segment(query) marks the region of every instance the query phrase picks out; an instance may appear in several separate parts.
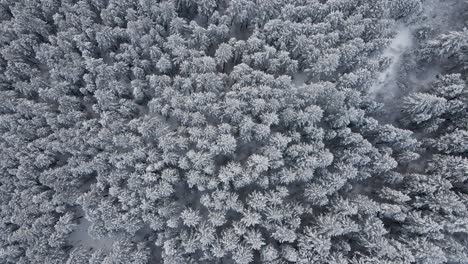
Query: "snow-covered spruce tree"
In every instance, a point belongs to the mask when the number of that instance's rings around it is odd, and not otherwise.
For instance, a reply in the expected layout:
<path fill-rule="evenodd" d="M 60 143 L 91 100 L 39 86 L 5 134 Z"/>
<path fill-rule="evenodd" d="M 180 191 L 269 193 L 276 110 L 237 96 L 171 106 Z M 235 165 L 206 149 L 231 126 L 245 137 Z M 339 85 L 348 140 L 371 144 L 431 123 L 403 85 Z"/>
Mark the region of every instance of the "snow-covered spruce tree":
<path fill-rule="evenodd" d="M 434 85 L 434 90 L 411 95 L 404 103 L 407 129 L 381 123 L 373 116 L 380 106 L 367 93 L 385 64 L 381 55 L 395 33 L 396 24 L 418 15 L 423 4 L 418 0 L 338 0 L 320 1 L 298 0 L 168 0 L 164 1 L 144 0 L 0 0 L 0 217 L 0 263 L 330 263 L 462 263 L 467 261 L 466 173 L 466 126 L 466 99 L 464 75 L 447 75 Z M 93 248 L 74 240 L 82 216 L 91 223 L 86 235 L 95 242 L 103 239 L 114 241 L 112 248 Z M 449 52 L 460 54 L 465 50 L 463 35 L 451 34 L 438 42 Z M 408 172 L 423 150 L 430 149 L 435 154 L 425 171 Z M 427 129 L 431 133 L 439 128 L 445 131 L 439 140 L 415 140 L 412 130 Z"/>

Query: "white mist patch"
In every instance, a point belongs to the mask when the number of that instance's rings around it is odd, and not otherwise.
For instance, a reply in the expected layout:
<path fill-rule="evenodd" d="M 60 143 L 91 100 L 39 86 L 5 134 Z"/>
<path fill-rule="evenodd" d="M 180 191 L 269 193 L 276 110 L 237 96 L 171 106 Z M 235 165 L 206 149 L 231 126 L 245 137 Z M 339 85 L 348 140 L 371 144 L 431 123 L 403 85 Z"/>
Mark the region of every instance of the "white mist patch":
<path fill-rule="evenodd" d="M 406 51 L 412 47 L 413 43 L 413 39 L 411 29 L 408 27 L 400 27 L 396 35 L 389 46 L 386 49 L 383 54 L 383 57 L 390 60 L 390 64 L 387 69 L 380 74 L 375 85 L 370 89 L 369 93 L 372 95 L 376 95 L 383 92 L 393 94 L 396 87 L 396 85 L 391 85 L 393 80 L 395 80 L 397 71 L 398 71 L 398 66 L 401 60 L 402 56 Z"/>

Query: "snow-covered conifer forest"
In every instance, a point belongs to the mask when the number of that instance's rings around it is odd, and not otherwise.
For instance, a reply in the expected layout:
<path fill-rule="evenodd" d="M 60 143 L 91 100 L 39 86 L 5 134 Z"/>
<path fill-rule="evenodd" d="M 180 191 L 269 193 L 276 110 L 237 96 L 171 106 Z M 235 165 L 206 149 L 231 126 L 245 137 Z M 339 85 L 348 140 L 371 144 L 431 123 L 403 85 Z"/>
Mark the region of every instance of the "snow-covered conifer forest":
<path fill-rule="evenodd" d="M 0 264 L 259 264 L 468 263 L 468 0 L 0 0 Z"/>

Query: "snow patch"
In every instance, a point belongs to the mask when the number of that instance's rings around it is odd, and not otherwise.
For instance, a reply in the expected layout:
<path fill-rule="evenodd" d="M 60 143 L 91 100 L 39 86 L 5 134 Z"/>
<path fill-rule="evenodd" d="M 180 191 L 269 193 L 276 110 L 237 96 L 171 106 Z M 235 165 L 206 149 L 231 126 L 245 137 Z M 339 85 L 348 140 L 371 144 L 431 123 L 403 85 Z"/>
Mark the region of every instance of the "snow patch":
<path fill-rule="evenodd" d="M 297 72 L 299 73 L 294 73 L 292 77 L 292 82 L 296 87 L 300 87 L 301 86 L 306 85 L 306 83 L 308 79 L 308 75 L 306 73 L 302 72 Z"/>
<path fill-rule="evenodd" d="M 111 250 L 115 239 L 110 238 L 108 239 L 105 238 L 101 239 L 95 239 L 90 236 L 88 232 L 91 222 L 85 218 L 80 218 L 78 225 L 68 238 L 68 243 L 74 246 L 81 246 L 85 248 L 89 248 L 97 250 L 98 249 Z"/>

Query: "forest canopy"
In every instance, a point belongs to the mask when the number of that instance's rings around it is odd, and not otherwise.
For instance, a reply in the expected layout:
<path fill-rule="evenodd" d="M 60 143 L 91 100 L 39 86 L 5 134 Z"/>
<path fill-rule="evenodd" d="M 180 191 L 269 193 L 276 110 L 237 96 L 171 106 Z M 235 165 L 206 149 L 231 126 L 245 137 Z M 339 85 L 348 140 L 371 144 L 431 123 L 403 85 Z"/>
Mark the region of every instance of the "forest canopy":
<path fill-rule="evenodd" d="M 270 264 L 348 263 L 468 263 L 468 59 L 467 0 L 439 0 L 0 0 L 0 262 L 5 264 L 190 263 Z"/>

